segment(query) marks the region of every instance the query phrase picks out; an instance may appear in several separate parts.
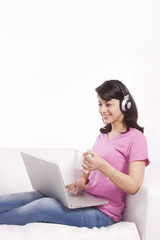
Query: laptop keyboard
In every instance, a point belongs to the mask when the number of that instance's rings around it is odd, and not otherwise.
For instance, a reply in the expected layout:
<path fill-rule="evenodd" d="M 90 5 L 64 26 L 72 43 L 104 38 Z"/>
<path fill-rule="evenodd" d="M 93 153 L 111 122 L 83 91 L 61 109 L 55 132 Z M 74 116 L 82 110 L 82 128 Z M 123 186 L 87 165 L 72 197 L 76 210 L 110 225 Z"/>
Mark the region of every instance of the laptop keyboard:
<path fill-rule="evenodd" d="M 73 194 L 68 192 L 67 194 L 68 196 L 69 201 L 71 205 L 72 206 L 81 207 L 85 207 L 87 203 L 88 202 L 86 198 L 82 198 L 81 193 L 80 196 L 76 195 Z"/>
<path fill-rule="evenodd" d="M 71 206 L 71 208 L 78 208 L 82 207 L 81 208 L 85 207 L 101 205 L 107 204 L 109 202 L 105 199 L 101 199 L 97 197 L 82 191 L 79 191 L 75 196 L 73 193 L 69 193 L 67 190 L 67 196 Z"/>

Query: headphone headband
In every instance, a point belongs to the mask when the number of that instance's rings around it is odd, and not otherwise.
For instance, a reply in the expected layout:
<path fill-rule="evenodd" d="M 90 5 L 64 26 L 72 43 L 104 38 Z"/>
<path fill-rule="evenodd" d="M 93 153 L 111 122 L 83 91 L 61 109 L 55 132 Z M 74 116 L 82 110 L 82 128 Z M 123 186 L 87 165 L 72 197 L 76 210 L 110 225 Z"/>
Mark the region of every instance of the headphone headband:
<path fill-rule="evenodd" d="M 125 86 L 122 85 L 122 87 L 118 82 L 118 85 L 124 97 L 127 95 L 129 95 L 127 90 Z"/>

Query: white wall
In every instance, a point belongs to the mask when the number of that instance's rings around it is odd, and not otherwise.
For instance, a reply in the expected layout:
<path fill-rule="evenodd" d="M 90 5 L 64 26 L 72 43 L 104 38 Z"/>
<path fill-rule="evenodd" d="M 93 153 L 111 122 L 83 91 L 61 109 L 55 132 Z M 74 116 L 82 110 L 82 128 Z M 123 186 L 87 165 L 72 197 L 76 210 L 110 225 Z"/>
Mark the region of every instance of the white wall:
<path fill-rule="evenodd" d="M 148 142 L 150 156 L 152 163 L 151 169 L 158 172 L 158 165 L 160 168 L 159 125 L 159 98 L 160 30 L 160 5 L 159 0 L 136 0 L 132 1 L 124 0 L 83 0 L 79 1 L 73 0 L 0 0 L 0 114 L 0 146 L 37 147 L 70 147 L 79 148 L 92 147 L 101 126 L 101 119 L 98 113 L 96 94 L 94 89 L 104 81 L 108 79 L 119 79 L 127 85 L 136 101 L 139 111 L 139 123 L 144 126 Z"/>

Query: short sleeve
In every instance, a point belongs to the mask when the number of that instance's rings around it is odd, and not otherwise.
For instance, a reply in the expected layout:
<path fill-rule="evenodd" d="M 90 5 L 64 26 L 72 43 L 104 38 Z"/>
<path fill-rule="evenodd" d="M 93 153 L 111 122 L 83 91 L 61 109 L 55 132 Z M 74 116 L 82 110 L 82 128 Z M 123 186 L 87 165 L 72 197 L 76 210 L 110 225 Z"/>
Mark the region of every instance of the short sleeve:
<path fill-rule="evenodd" d="M 129 163 L 134 162 L 132 161 L 145 160 L 146 167 L 148 164 L 149 166 L 150 160 L 149 162 L 148 151 L 147 142 L 145 137 L 143 133 L 140 134 L 134 138 L 134 139 L 131 144 L 129 148 Z"/>

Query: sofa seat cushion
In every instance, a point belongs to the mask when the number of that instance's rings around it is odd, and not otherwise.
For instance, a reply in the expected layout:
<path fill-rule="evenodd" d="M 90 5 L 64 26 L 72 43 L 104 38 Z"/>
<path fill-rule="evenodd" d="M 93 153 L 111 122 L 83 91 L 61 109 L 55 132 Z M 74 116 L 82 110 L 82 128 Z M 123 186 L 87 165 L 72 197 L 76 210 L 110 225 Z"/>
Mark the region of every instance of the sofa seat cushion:
<path fill-rule="evenodd" d="M 81 239 L 88 240 L 124 240 L 140 240 L 140 238 L 135 224 L 134 223 L 124 222 L 120 222 L 113 225 L 106 227 L 89 229 L 85 227 L 80 228 L 76 227 L 69 226 L 56 224 L 40 223 L 31 223 L 23 226 L 9 225 L 0 225 L 0 229 L 1 237 L 4 240 L 12 239 L 13 240 L 33 240 L 31 239 L 45 240 L 43 239 L 51 240 L 55 239 L 64 240 L 68 239 L 73 240 L 83 240 Z"/>

